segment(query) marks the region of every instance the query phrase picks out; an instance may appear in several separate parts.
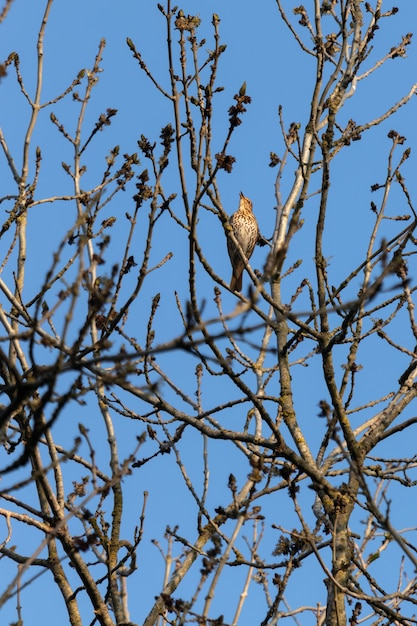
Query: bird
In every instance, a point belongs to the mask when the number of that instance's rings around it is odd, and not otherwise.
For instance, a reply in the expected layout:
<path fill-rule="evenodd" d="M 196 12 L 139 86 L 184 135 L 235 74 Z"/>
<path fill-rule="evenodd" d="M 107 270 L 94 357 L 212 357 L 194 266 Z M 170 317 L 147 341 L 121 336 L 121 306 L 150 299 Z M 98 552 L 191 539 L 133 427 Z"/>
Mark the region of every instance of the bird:
<path fill-rule="evenodd" d="M 231 237 L 227 237 L 227 246 L 232 268 L 232 276 L 230 286 L 230 290 L 240 292 L 242 288 L 242 274 L 245 267 L 253 252 L 259 237 L 259 230 L 257 220 L 253 213 L 253 208 L 252 201 L 241 192 L 240 193 L 239 209 L 228 219 L 234 236 L 241 248 L 244 256 L 244 259 Z"/>

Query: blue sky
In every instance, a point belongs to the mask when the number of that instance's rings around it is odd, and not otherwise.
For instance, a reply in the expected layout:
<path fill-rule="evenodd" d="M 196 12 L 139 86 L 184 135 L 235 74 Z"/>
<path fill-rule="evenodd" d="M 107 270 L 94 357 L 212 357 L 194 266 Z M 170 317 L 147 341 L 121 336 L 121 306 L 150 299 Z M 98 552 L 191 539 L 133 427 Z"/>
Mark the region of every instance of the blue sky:
<path fill-rule="evenodd" d="M 283 148 L 277 111 L 281 103 L 287 128 L 292 121 L 306 125 L 311 95 L 313 59 L 306 60 L 281 22 L 274 0 L 263 1 L 261 10 L 252 3 L 193 0 L 180 5 L 186 14 L 200 14 L 207 49 L 211 49 L 211 14 L 216 13 L 221 17 L 220 32 L 227 49 L 221 61 L 219 83 L 226 88 L 218 97 L 217 140 L 220 148 L 228 122 L 227 111 L 244 80 L 252 102 L 232 141 L 230 150 L 237 158 L 232 174 L 220 173 L 218 181 L 226 211 L 233 213 L 241 190 L 252 199 L 262 233 L 270 238 L 275 222 L 274 170 L 268 167 L 270 151 L 280 154 Z M 137 152 L 137 140 L 143 132 L 151 141 L 157 141 L 162 126 L 172 120 L 171 108 L 140 71 L 126 44 L 126 36 L 131 38 L 162 85 L 168 85 L 164 21 L 154 1 L 124 0 L 117 4 L 99 0 L 57 2 L 53 5 L 45 39 L 44 100 L 50 99 L 69 85 L 79 70 L 92 66 L 100 39 L 106 39 L 102 73 L 86 118 L 92 126 L 100 113 L 109 107 L 119 110 L 110 127 L 96 138 L 97 163 L 90 155 L 86 180 L 92 180 L 102 171 L 106 150 L 119 143 L 123 152 Z M 326 247 L 332 280 L 338 285 L 352 267 L 353 260 L 362 258 L 372 225 L 370 185 L 384 179 L 389 145 L 387 133 L 392 127 L 408 138 L 407 146 L 417 144 L 416 98 L 395 117 L 370 132 L 370 136 L 354 144 L 336 158 L 330 197 L 335 209 L 329 213 Z M 181 534 L 192 533 L 194 519 L 164 518 L 160 510 L 173 510 L 190 496 L 180 481 L 172 455 L 154 466 L 145 466 L 138 481 L 126 479 L 125 485 L 132 512 L 131 527 L 140 511 L 142 490 L 149 489 L 149 521 L 140 553 L 136 583 L 142 592 L 131 598 L 132 620 L 141 623 L 161 582 L 160 558 L 150 539 L 161 538 L 166 524 L 181 523 Z M 344 115 L 360 124 L 388 109 L 417 82 L 417 53 L 411 45 L 406 58 L 390 62 L 357 87 L 355 96 L 348 102 Z M 18 52 L 26 87 L 31 92 L 35 86 L 36 38 L 45 3 L 15 0 L 9 15 L 0 28 L 0 62 L 13 51 Z M 28 269 L 28 295 L 35 291 L 50 261 L 54 243 L 74 221 L 73 208 L 64 204 L 33 208 L 28 251 L 36 261 Z M 71 191 L 62 170 L 61 161 L 71 161 L 71 150 L 49 121 L 49 109 L 41 115 L 33 143 L 42 147 L 43 163 L 38 194 L 52 195 Z M 18 165 L 21 161 L 22 142 L 30 110 L 20 94 L 11 70 L 1 83 L 0 124 Z M 167 340 L 182 330 L 173 295 L 174 288 L 185 298 L 187 286 L 174 262 L 161 269 L 163 306 L 158 321 L 158 340 Z M 320 372 L 295 370 L 294 378 L 304 391 L 295 401 L 314 448 L 322 438 L 316 423 L 317 403 L 324 392 Z M 369 62 L 390 50 L 417 21 L 417 5 L 409 0 L 398 0 L 399 14 L 384 23 Z M 202 221 L 201 242 L 216 272 L 228 279 L 230 272 L 223 232 L 213 228 L 211 220 Z M 209 494 L 213 507 L 225 503 L 228 496 L 224 480 L 238 462 L 232 453 L 226 457 L 211 443 L 210 454 L 215 459 L 212 482 L 219 487 Z M 290 261 L 302 257 L 305 268 L 313 266 L 312 234 L 318 205 L 313 197 L 305 214 L 305 227 L 297 234 Z M 379 360 L 358 383 L 365 402 L 370 388 L 377 384 L 382 388 L 398 378 L 402 364 L 399 359 L 390 370 Z M 188 260 L 183 241 L 172 240 L 168 224 L 165 237 L 157 241 L 152 253 L 155 264 L 171 249 L 184 268 Z M 191 439 L 183 455 L 192 476 L 201 481 L 201 441 Z M 193 364 L 166 357 L 166 365 L 181 384 L 192 375 Z M 76 104 L 68 98 L 51 109 L 73 131 Z M 130 452 L 131 424 L 117 421 L 122 454 Z M 57 615 L 62 615 L 62 603 L 51 597 L 48 613 L 41 618 L 45 626 L 57 623 Z M 412 195 L 417 190 L 413 152 L 403 171 Z M 129 210 L 131 189 L 108 208 L 109 214 Z M 7 194 L 10 184 L 4 159 L 0 154 L 0 196 Z M 211 285 L 203 278 L 201 296 L 207 298 L 207 315 L 215 313 Z M 408 212 L 401 195 L 393 191 L 392 214 Z M 26 590 L 23 605 L 29 606 L 34 593 L 46 590 L 45 574 L 40 585 Z M 295 165 L 288 165 L 282 184 L 284 197 L 292 183 Z M 291 511 L 280 510 L 279 524 L 290 527 L 297 523 Z M 16 619 L 13 600 L 3 611 L 5 625 Z M 252 267 L 263 267 L 265 248 L 256 248 Z M 228 390 L 218 381 L 207 389 L 227 399 Z M 316 603 L 316 589 L 312 580 L 310 590 L 305 589 L 305 602 Z M 178 192 L 177 179 L 167 171 L 166 188 Z M 225 308 L 231 311 L 236 303 L 232 295 L 224 295 Z M 219 613 L 224 612 L 225 595 L 216 598 Z M 373 363 L 374 351 L 362 355 L 365 363 Z M 25 626 L 37 623 L 25 609 Z M 152 284 L 144 293 L 150 299 L 156 290 Z M 116 236 L 124 242 L 123 220 Z M 244 624 L 253 623 L 249 607 Z M 73 430 L 59 434 L 71 441 Z M 392 561 L 394 570 L 399 563 L 395 555 Z M 373 340 L 374 350 L 379 349 L 378 339 Z M 290 8 L 299 3 L 287 2 Z"/>

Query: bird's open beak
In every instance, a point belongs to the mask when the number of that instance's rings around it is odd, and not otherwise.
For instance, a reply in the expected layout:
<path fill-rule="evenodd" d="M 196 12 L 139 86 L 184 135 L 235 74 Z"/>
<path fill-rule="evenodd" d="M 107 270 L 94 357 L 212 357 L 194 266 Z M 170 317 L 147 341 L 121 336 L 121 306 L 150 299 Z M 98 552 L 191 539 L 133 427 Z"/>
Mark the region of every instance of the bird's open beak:
<path fill-rule="evenodd" d="M 244 198 L 244 195 L 242 191 L 240 191 L 240 197 L 243 198 Z"/>

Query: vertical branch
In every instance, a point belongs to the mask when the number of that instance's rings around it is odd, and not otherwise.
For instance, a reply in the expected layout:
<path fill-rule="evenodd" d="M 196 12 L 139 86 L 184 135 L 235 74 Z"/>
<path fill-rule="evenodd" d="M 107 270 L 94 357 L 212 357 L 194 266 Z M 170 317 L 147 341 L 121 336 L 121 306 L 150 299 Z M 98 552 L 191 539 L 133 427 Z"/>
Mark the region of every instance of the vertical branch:
<path fill-rule="evenodd" d="M 91 93 L 98 80 L 97 75 L 100 70 L 100 66 L 106 42 L 103 38 L 100 42 L 99 47 L 92 70 L 87 72 L 87 84 L 85 92 L 81 102 L 81 108 L 78 118 L 74 141 L 74 170 L 73 174 L 74 182 L 74 189 L 76 198 L 78 215 L 80 223 L 80 227 L 84 235 L 86 249 L 88 255 L 89 265 L 88 269 L 90 282 L 89 289 L 94 290 L 96 283 L 96 263 L 93 244 L 87 224 L 90 210 L 92 207 L 93 199 L 88 200 L 91 206 L 88 206 L 89 211 L 87 213 L 83 204 L 80 182 L 82 169 L 81 162 L 81 158 L 85 145 L 82 145 L 82 132 L 86 109 L 91 97 Z M 94 321 L 92 319 L 91 329 L 93 344 L 97 339 L 97 333 Z M 80 252 L 79 259 L 81 264 L 80 269 L 83 262 L 83 245 L 80 244 Z"/>
<path fill-rule="evenodd" d="M 203 618 L 207 619 L 216 588 L 221 574 L 237 539 L 239 537 L 241 529 L 246 519 L 246 514 L 244 513 L 238 516 L 232 535 L 228 541 L 226 549 L 220 559 L 206 596 L 205 603 L 202 613 Z"/>
<path fill-rule="evenodd" d="M 26 197 L 26 189 L 28 182 L 31 140 L 41 107 L 41 100 L 43 80 L 44 54 L 43 47 L 45 32 L 53 0 L 48 0 L 38 35 L 37 44 L 37 70 L 35 95 L 34 99 L 30 99 L 31 114 L 24 141 L 22 164 L 22 171 L 19 180 L 19 203 L 21 207 L 18 217 L 16 221 L 17 235 L 19 244 L 17 266 L 17 270 L 15 280 L 15 294 L 16 298 L 20 298 L 23 293 L 25 274 L 27 250 L 26 245 L 27 214 Z M 18 332 L 18 319 L 12 321 L 12 325 L 13 331 Z M 12 362 L 15 362 L 16 355 L 11 345 L 10 358 Z"/>
<path fill-rule="evenodd" d="M 182 149 L 182 140 L 181 121 L 180 104 L 181 94 L 178 92 L 176 82 L 176 75 L 173 56 L 172 31 L 172 21 L 171 0 L 168 0 L 166 17 L 167 27 L 167 37 L 168 57 L 169 71 L 171 86 L 171 100 L 173 105 L 173 109 L 175 125 L 175 141 L 177 156 L 177 164 L 181 189 L 185 212 L 187 219 L 187 223 L 190 224 L 191 219 L 185 171 L 185 167 Z M 183 55 L 184 53 L 184 32 L 181 30 L 181 35 L 180 44 Z M 185 59 L 182 58 L 182 63 L 185 63 Z"/>

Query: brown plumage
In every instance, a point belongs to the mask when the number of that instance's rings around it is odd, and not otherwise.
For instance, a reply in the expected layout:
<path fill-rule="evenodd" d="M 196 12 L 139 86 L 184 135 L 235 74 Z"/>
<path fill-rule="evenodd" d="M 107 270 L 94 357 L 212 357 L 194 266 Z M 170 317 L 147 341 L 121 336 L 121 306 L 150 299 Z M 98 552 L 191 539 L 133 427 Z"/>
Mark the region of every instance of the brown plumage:
<path fill-rule="evenodd" d="M 251 257 L 259 236 L 259 231 L 257 221 L 252 210 L 252 201 L 244 196 L 242 192 L 240 194 L 240 201 L 238 210 L 230 217 L 229 222 L 233 232 L 234 236 L 242 249 L 245 259 L 243 260 L 241 254 L 230 237 L 227 238 L 227 243 L 228 251 L 232 266 L 232 276 L 230 284 L 230 289 L 236 291 L 241 291 L 242 287 L 242 274 L 245 267 L 246 263 Z"/>

